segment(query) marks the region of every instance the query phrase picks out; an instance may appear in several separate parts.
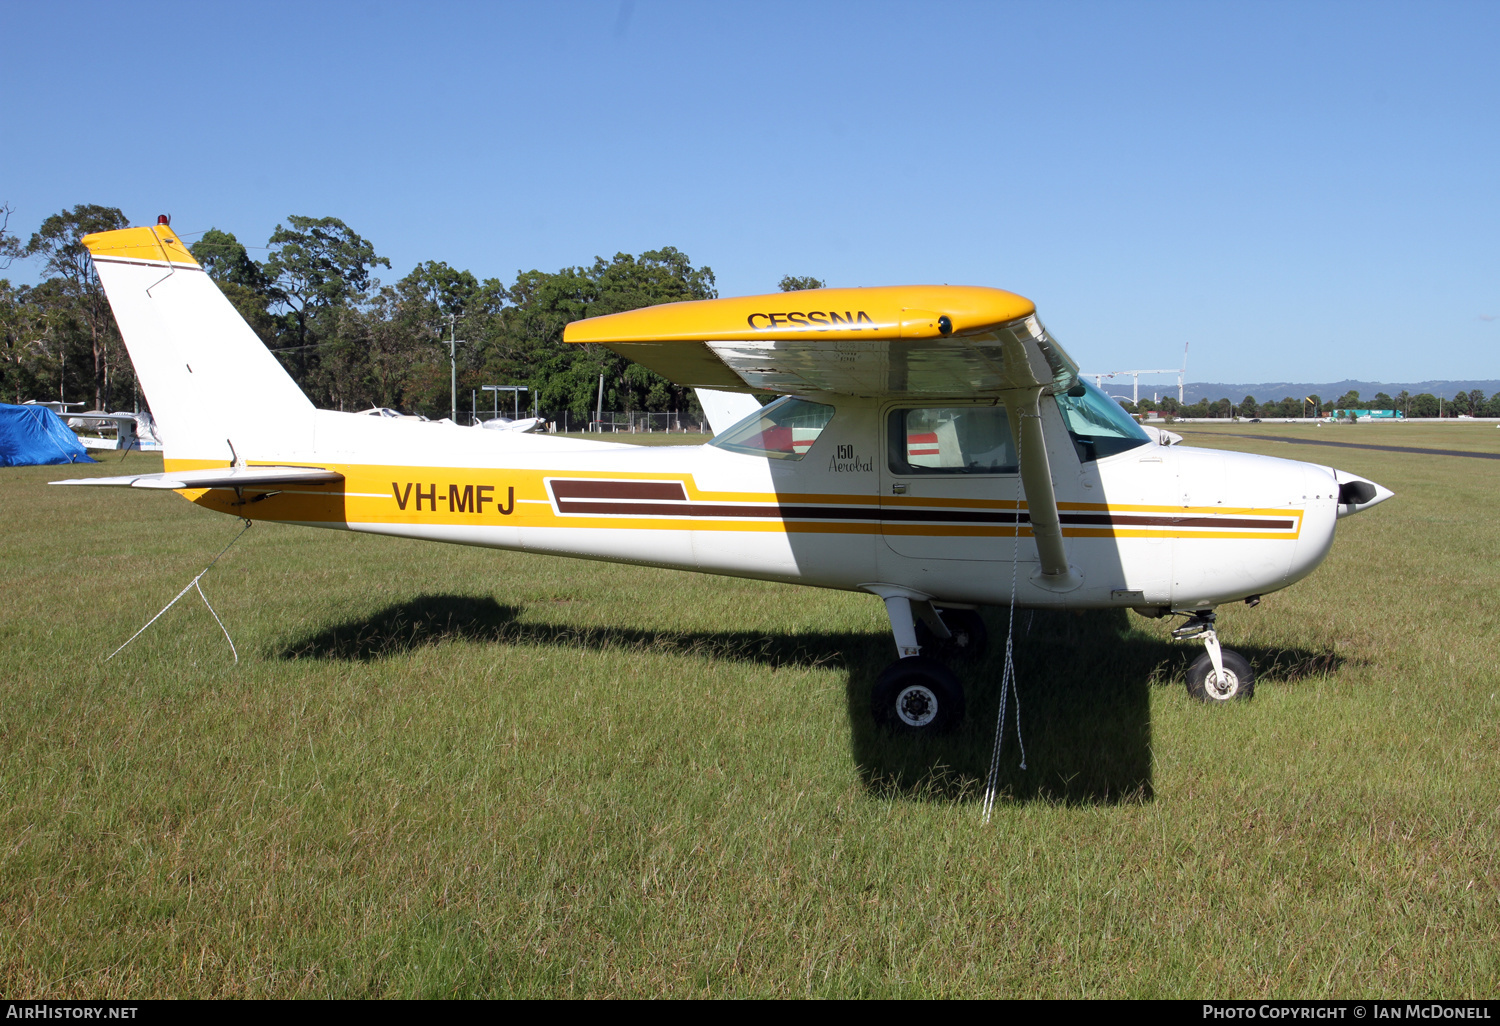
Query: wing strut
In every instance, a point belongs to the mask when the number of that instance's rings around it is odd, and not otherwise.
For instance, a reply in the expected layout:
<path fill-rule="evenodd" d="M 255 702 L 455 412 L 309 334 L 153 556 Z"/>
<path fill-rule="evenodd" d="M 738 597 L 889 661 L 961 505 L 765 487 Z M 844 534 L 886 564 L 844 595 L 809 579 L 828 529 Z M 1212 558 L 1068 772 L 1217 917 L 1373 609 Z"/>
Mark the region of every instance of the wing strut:
<path fill-rule="evenodd" d="M 1069 564 L 1063 538 L 1040 412 L 1040 399 L 1044 391 L 1042 387 L 1008 392 L 1006 405 L 1013 435 L 1018 444 L 1021 478 L 1027 504 L 1028 515 L 1040 559 L 1041 571 L 1032 578 L 1033 582 L 1049 590 L 1063 592 L 1072 590 L 1082 583 L 1082 576 Z"/>

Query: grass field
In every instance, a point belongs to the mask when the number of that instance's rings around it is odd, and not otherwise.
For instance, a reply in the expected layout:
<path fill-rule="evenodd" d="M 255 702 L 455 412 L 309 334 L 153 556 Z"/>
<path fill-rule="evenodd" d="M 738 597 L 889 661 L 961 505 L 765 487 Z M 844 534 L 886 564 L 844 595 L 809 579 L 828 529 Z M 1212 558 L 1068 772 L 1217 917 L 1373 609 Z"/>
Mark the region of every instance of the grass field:
<path fill-rule="evenodd" d="M 894 654 L 879 601 L 868 596 L 257 524 L 203 581 L 242 654 L 238 665 L 201 601 L 186 598 L 117 659 L 102 661 L 229 541 L 239 525 L 167 494 L 45 487 L 47 480 L 121 467 L 0 470 L 7 599 L 0 623 L 0 990 L 11 997 L 668 995 L 993 996 L 1495 996 L 1500 989 L 1500 870 L 1499 469 L 1491 461 L 1309 447 L 1232 437 L 1193 424 L 1189 441 L 1333 464 L 1394 488 L 1396 499 L 1341 524 L 1332 555 L 1312 578 L 1251 608 L 1223 609 L 1221 633 L 1262 672 L 1255 701 L 1207 709 L 1186 696 L 1181 671 L 1199 649 L 1169 643 L 1165 625 L 1126 614 L 1020 615 L 1018 666 L 1028 769 L 1020 771 L 1013 734 L 1004 753 L 1006 797 L 984 827 L 977 798 L 991 750 L 997 659 L 969 671 L 972 717 L 955 738 L 917 745 L 877 735 L 866 711 L 871 679 Z M 1260 423 L 1254 433 L 1338 430 L 1338 439 L 1496 451 L 1494 426 L 1313 429 Z"/>
<path fill-rule="evenodd" d="M 1200 432 L 1199 443 L 1206 442 L 1208 436 L 1265 435 L 1348 444 L 1433 448 L 1500 454 L 1500 425 L 1493 421 L 1415 421 L 1351 424 L 1345 422 L 1301 423 L 1271 422 L 1253 423 L 1246 421 L 1217 424 L 1200 422 L 1166 425 L 1185 436 Z M 1282 446 L 1286 452 L 1316 453 L 1317 448 Z M 1324 452 L 1334 452 L 1335 448 L 1324 448 Z"/>

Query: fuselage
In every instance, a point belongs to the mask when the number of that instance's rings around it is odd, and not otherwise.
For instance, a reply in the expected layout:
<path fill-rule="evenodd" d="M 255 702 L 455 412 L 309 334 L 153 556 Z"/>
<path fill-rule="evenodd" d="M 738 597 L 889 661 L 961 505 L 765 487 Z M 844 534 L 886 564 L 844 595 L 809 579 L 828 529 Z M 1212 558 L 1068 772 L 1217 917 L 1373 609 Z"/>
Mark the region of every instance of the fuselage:
<path fill-rule="evenodd" d="M 1311 572 L 1328 552 L 1339 510 L 1340 482 L 1329 468 L 1289 460 L 1180 446 L 1143 444 L 1095 459 L 1075 445 L 1055 404 L 1040 406 L 1067 557 L 1078 578 L 1066 591 L 1047 586 L 1036 571 L 1039 560 L 1017 471 L 913 472 L 891 420 L 923 403 L 829 395 L 814 398 L 834 410 L 830 420 L 789 458 L 771 458 L 713 445 L 648 447 L 480 430 L 316 411 L 310 444 L 252 454 L 247 462 L 322 467 L 343 474 L 343 483 L 289 488 L 257 496 L 219 489 L 184 493 L 207 508 L 256 519 L 521 551 L 597 559 L 850 590 L 895 586 L 945 603 L 995 604 L 1015 599 L 1023 607 L 1201 609 L 1286 587 Z M 168 470 L 223 466 L 224 462 L 174 459 L 168 447 Z M 947 399 L 941 406 L 962 411 L 966 403 Z"/>

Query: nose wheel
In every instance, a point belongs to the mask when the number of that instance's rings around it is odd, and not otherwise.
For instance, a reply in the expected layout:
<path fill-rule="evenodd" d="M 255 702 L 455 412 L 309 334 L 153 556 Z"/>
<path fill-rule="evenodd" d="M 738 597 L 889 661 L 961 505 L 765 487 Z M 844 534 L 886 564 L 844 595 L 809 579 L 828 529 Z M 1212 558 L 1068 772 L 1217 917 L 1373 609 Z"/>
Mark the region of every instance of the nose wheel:
<path fill-rule="evenodd" d="M 1172 637 L 1178 640 L 1201 640 L 1207 650 L 1189 666 L 1186 683 L 1188 694 L 1205 703 L 1225 702 L 1239 699 L 1247 699 L 1253 697 L 1255 678 L 1254 669 L 1241 654 L 1220 646 L 1215 627 L 1216 615 L 1212 610 L 1201 610 L 1192 614 L 1183 625 L 1173 630 Z"/>
<path fill-rule="evenodd" d="M 1252 697 L 1254 688 L 1254 672 L 1248 661 L 1238 653 L 1231 650 L 1221 650 L 1222 668 L 1216 670 L 1208 652 L 1203 653 L 1189 668 L 1187 674 L 1187 689 L 1190 695 L 1206 703 L 1222 702 Z"/>

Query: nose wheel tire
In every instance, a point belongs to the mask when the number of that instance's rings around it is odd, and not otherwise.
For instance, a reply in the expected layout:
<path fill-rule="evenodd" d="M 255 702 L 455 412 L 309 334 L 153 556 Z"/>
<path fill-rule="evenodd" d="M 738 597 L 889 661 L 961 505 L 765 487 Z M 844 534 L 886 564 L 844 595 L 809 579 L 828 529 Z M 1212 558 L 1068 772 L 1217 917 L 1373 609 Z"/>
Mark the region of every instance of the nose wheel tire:
<path fill-rule="evenodd" d="M 949 659 L 966 661 L 977 660 L 983 655 L 987 645 L 987 630 L 983 618 L 976 610 L 956 609 L 945 609 L 939 613 L 944 625 L 950 630 L 950 638 L 938 639 L 924 620 L 918 619 L 915 626 L 918 642 L 923 651 Z"/>
<path fill-rule="evenodd" d="M 1249 662 L 1238 653 L 1224 648 L 1221 652 L 1224 671 L 1222 676 L 1215 674 L 1210 656 L 1206 651 L 1192 663 L 1187 672 L 1187 690 L 1191 696 L 1206 703 L 1217 703 L 1253 697 L 1255 678 L 1254 671 Z"/>
<path fill-rule="evenodd" d="M 872 692 L 872 711 L 876 722 L 896 732 L 914 736 L 927 736 L 948 733 L 964 719 L 965 703 L 962 685 L 952 671 L 934 659 L 919 656 L 899 660 L 887 667 L 878 677 Z"/>

